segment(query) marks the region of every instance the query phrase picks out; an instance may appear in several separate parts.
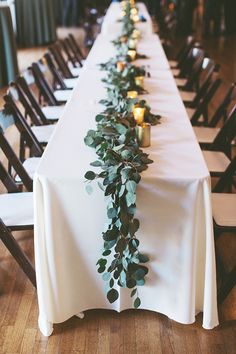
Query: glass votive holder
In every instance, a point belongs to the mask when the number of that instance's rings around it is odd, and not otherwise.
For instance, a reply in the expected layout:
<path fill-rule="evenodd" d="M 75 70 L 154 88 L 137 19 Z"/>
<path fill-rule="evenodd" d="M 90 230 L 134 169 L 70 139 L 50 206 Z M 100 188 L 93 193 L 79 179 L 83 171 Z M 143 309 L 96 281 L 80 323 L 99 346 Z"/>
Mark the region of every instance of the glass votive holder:
<path fill-rule="evenodd" d="M 138 143 L 140 147 L 149 147 L 151 144 L 151 124 L 147 123 L 142 123 L 141 125 L 137 125 L 135 128 L 137 139 Z"/>
<path fill-rule="evenodd" d="M 127 91 L 127 98 L 129 98 L 133 99 L 137 98 L 138 94 L 138 92 L 136 91 Z"/>
<path fill-rule="evenodd" d="M 133 115 L 137 125 L 141 125 L 144 121 L 145 110 L 147 110 L 143 107 L 138 107 L 134 105 L 133 110 Z"/>

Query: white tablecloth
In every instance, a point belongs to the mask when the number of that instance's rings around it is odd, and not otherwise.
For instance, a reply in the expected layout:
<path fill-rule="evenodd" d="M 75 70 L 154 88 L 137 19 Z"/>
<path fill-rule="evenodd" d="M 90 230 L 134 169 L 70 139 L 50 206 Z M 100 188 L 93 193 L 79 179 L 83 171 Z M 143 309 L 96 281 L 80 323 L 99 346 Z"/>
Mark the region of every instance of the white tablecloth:
<path fill-rule="evenodd" d="M 121 7 L 119 2 L 113 2 L 110 6 L 107 12 L 102 25 L 101 33 L 104 35 L 114 37 L 119 35 L 121 31 L 121 22 L 118 21 L 121 17 Z M 150 35 L 152 34 L 153 30 L 152 21 L 150 16 L 145 5 L 143 3 L 139 3 L 137 4 L 139 11 L 139 15 L 144 17 L 146 20 L 145 22 L 141 22 L 141 21 L 137 23 L 137 27 L 141 32 L 143 36 Z"/>
<path fill-rule="evenodd" d="M 140 220 L 141 226 L 137 234 L 141 242 L 141 251 L 150 255 L 149 272 L 145 286 L 139 288 L 139 295 L 142 301 L 141 308 L 160 312 L 181 323 L 188 324 L 193 323 L 198 312 L 203 311 L 203 328 L 212 328 L 218 324 L 216 296 L 216 283 L 215 260 L 210 195 L 210 178 L 204 160 L 176 86 L 159 40 L 155 34 L 140 42 L 139 51 L 151 57 L 147 60 L 139 60 L 139 64 L 150 65 L 151 78 L 145 79 L 145 86 L 150 93 L 145 96 L 153 111 L 162 115 L 161 124 L 152 128 L 152 146 L 146 150 L 154 161 L 143 174 L 137 192 L 137 216 Z M 43 156 L 34 180 L 35 210 L 35 254 L 40 320 L 40 329 L 46 335 L 51 334 L 51 324 L 61 322 L 82 311 L 95 308 L 112 309 L 118 311 L 133 308 L 129 290 L 117 288 L 120 293 L 119 301 L 109 305 L 104 292 L 104 283 L 96 269 L 96 261 L 100 257 L 102 245 L 102 233 L 106 220 L 106 203 L 102 192 L 95 183 L 93 195 L 88 195 L 85 190 L 84 175 L 87 170 L 91 169 L 90 162 L 96 159 L 95 151 L 84 144 L 83 140 L 88 130 L 95 127 L 94 117 L 103 107 L 97 102 L 107 95 L 101 79 L 104 75 L 95 64 L 107 60 L 115 53 L 112 45 L 106 36 L 100 35 L 90 53 L 77 84 Z"/>

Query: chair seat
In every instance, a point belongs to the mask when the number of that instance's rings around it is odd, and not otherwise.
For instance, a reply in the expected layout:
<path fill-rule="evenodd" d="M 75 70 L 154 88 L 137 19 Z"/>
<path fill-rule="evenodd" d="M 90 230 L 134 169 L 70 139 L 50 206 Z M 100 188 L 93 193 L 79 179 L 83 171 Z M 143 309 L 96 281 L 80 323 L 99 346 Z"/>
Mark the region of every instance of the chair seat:
<path fill-rule="evenodd" d="M 171 68 L 171 73 L 172 71 L 173 76 L 178 76 L 180 73 L 180 69 L 176 68 Z"/>
<path fill-rule="evenodd" d="M 32 130 L 39 142 L 43 144 L 48 143 L 49 140 L 54 130 L 56 125 L 54 124 L 50 124 L 52 125 L 48 125 L 34 126 L 31 128 Z"/>
<path fill-rule="evenodd" d="M 31 157 L 27 159 L 23 162 L 23 165 L 29 176 L 33 179 L 34 175 L 35 172 L 38 167 L 39 163 L 41 158 L 39 157 Z M 19 176 L 17 174 L 15 178 L 16 183 L 21 183 L 21 180 Z"/>
<path fill-rule="evenodd" d="M 168 61 L 171 68 L 176 68 L 176 67 L 178 64 L 178 62 L 174 60 L 170 60 Z"/>
<path fill-rule="evenodd" d="M 184 87 L 186 85 L 187 81 L 187 79 L 183 78 L 175 78 L 175 82 L 178 87 Z"/>
<path fill-rule="evenodd" d="M 202 152 L 208 168 L 209 172 L 214 173 L 219 173 L 219 174 L 224 172 L 228 166 L 229 166 L 230 162 L 229 158 L 222 152 L 214 151 L 210 151 L 204 150 Z"/>
<path fill-rule="evenodd" d="M 181 97 L 184 102 L 193 102 L 195 98 L 196 94 L 195 92 L 191 91 L 187 92 L 189 91 L 180 91 L 180 93 Z"/>
<path fill-rule="evenodd" d="M 65 105 L 60 105 L 62 106 L 46 106 L 42 107 L 42 110 L 47 120 L 53 120 L 57 121 L 62 115 Z"/>
<path fill-rule="evenodd" d="M 20 227 L 25 226 L 29 226 L 33 225 L 34 221 L 33 214 L 33 193 L 29 192 L 24 193 L 16 193 L 0 194 L 0 216 L 4 223 L 7 227 L 20 226 Z"/>
<path fill-rule="evenodd" d="M 55 90 L 54 93 L 54 95 L 57 101 L 60 102 L 67 102 L 67 101 L 71 96 L 72 90 Z"/>
<path fill-rule="evenodd" d="M 194 131 L 196 136 L 199 143 L 212 144 L 220 130 L 220 128 L 216 128 L 200 127 L 194 127 Z"/>
<path fill-rule="evenodd" d="M 80 73 L 82 68 L 80 67 L 70 67 L 71 74 L 75 77 L 78 77 Z"/>
<path fill-rule="evenodd" d="M 68 78 L 70 79 L 65 79 L 63 80 L 67 88 L 72 89 L 75 87 L 78 81 L 78 79 L 76 78 Z"/>
<path fill-rule="evenodd" d="M 236 194 L 216 193 L 212 193 L 212 203 L 213 217 L 215 221 L 218 226 L 235 227 L 236 227 Z"/>
<path fill-rule="evenodd" d="M 189 119 L 191 119 L 194 114 L 196 110 L 197 109 L 191 108 L 186 108 L 186 109 Z"/>

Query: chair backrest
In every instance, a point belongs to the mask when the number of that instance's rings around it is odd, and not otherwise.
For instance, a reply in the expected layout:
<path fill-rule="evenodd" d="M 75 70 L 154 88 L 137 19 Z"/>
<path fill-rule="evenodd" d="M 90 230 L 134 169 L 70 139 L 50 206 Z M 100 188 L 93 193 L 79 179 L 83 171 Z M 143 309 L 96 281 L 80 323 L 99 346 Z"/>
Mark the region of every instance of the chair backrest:
<path fill-rule="evenodd" d="M 190 66 L 190 70 L 188 74 L 188 78 L 187 82 L 185 86 L 185 89 L 189 90 L 193 90 L 194 88 L 197 92 L 199 88 L 199 81 L 200 75 L 202 68 L 204 60 L 205 55 L 204 51 L 200 48 L 193 47 L 192 50 L 192 66 Z"/>
<path fill-rule="evenodd" d="M 43 148 L 32 131 L 28 123 L 16 105 L 14 101 L 10 95 L 5 95 L 4 98 L 5 101 L 4 110 L 8 116 L 13 117 L 14 117 L 14 122 L 19 132 L 21 137 L 28 147 L 34 152 L 34 156 L 38 156 L 39 157 L 41 156 L 43 152 Z M 20 154 L 20 158 L 22 161 L 25 157 Z"/>
<path fill-rule="evenodd" d="M 47 63 L 48 67 L 52 74 L 54 79 L 54 83 L 57 85 L 59 85 L 61 89 L 67 89 L 67 88 L 64 82 L 63 78 L 61 74 L 57 68 L 53 59 L 52 55 L 48 52 L 44 54 L 44 57 Z"/>
<path fill-rule="evenodd" d="M 14 170 L 14 171 L 18 174 L 22 182 L 28 191 L 32 191 L 33 187 L 33 182 L 32 180 L 25 169 L 22 163 L 17 156 L 7 140 L 4 135 L 4 131 L 0 126 L 0 147 L 6 157 L 8 161 L 10 171 L 12 166 Z M 6 174 L 2 168 L 4 166 L 0 166 L 1 167 L 0 174 L 2 177 L 2 181 L 9 192 L 10 187 L 11 191 L 15 191 L 14 181 L 10 174 Z M 4 115 L 4 111 L 0 111 L 0 119 L 2 119 Z"/>
<path fill-rule="evenodd" d="M 83 61 L 85 58 L 85 57 L 82 51 L 75 38 L 73 34 L 71 33 L 69 33 L 68 37 L 70 41 L 70 42 L 73 47 L 76 53 L 77 52 L 80 56 Z"/>
<path fill-rule="evenodd" d="M 227 112 L 228 108 L 232 101 L 234 97 L 236 90 L 236 83 L 232 83 L 229 88 L 224 98 L 215 111 L 210 121 L 209 125 L 210 127 L 214 127 L 218 124 L 221 119 L 222 117 L 224 122 L 225 122 L 227 118 Z"/>
<path fill-rule="evenodd" d="M 70 70 L 64 57 L 63 56 L 57 43 L 55 43 L 48 48 L 51 53 L 53 56 L 64 78 L 73 78 L 73 76 Z"/>
<path fill-rule="evenodd" d="M 184 62 L 187 57 L 187 56 L 194 44 L 195 40 L 193 36 L 188 36 L 185 42 L 178 53 L 176 57 L 176 59 L 178 63 L 178 67 L 181 67 L 182 63 Z"/>
<path fill-rule="evenodd" d="M 7 91 L 7 92 L 12 98 L 15 102 L 17 104 L 19 104 L 19 102 L 24 109 L 26 118 L 29 117 L 32 123 L 32 124 L 37 126 L 42 125 L 42 123 L 38 117 L 32 106 L 28 100 L 20 86 L 16 83 L 18 82 L 11 82 Z"/>
<path fill-rule="evenodd" d="M 225 153 L 230 159 L 231 157 L 231 143 L 234 138 L 235 138 L 236 134 L 236 104 L 235 104 L 228 117 L 226 121 L 215 138 L 211 148 L 212 150 L 221 151 Z"/>
<path fill-rule="evenodd" d="M 32 63 L 31 67 L 28 69 L 31 69 L 34 76 L 35 82 L 39 90 L 41 95 L 44 99 L 49 105 L 57 105 L 58 103 L 54 95 L 53 91 L 43 74 L 38 63 Z"/>
<path fill-rule="evenodd" d="M 231 191 L 232 185 L 232 181 L 236 171 L 236 156 L 235 156 L 225 171 L 221 176 L 213 189 L 214 194 L 215 193 L 217 193 L 225 191 Z"/>
<path fill-rule="evenodd" d="M 26 80 L 23 76 L 19 76 L 18 78 L 17 76 L 16 83 L 19 88 L 20 88 L 23 93 L 27 98 L 30 104 L 33 108 L 39 117 L 43 124 L 48 124 L 48 122 L 34 94 L 30 88 Z"/>
<path fill-rule="evenodd" d="M 218 73 L 220 68 L 221 67 L 217 64 L 215 64 L 213 60 L 206 57 L 203 60 L 201 70 L 201 74 L 200 72 L 201 77 L 201 81 L 199 84 L 198 90 L 194 99 L 194 105 L 197 106 L 200 100 L 206 93 L 210 85 L 213 73 L 216 72 Z"/>
<path fill-rule="evenodd" d="M 213 72 L 210 79 L 210 83 L 205 94 L 199 102 L 198 106 L 196 110 L 191 119 L 192 126 L 193 125 L 198 125 L 199 123 L 199 119 L 202 114 L 204 118 L 204 122 L 200 122 L 201 125 L 207 125 L 208 123 L 208 106 L 212 99 L 216 93 L 222 82 L 222 80 L 218 77 L 218 73 L 217 72 Z"/>
<path fill-rule="evenodd" d="M 71 56 L 71 59 L 69 59 L 73 62 L 74 66 L 78 66 L 78 63 L 81 68 L 83 66 L 81 61 L 82 59 L 79 54 L 77 50 L 76 52 L 76 48 L 75 50 L 73 44 L 68 36 L 64 40 L 64 44 Z"/>

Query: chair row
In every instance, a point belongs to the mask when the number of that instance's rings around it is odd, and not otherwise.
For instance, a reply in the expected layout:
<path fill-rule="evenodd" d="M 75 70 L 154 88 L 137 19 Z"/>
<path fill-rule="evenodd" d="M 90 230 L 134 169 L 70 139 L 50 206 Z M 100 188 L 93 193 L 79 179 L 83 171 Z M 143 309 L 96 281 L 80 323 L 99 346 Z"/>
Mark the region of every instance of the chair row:
<path fill-rule="evenodd" d="M 211 176 L 220 178 L 213 189 L 212 198 L 212 206 L 214 227 L 215 243 L 226 233 L 236 233 L 236 205 L 235 182 L 236 160 L 234 149 L 236 133 L 236 83 L 233 83 L 229 86 L 224 95 L 218 98 L 222 87 L 222 80 L 219 76 L 220 66 L 207 56 L 204 50 L 198 42 L 191 36 L 187 38 L 184 44 L 176 56 L 175 60 L 170 60 L 169 63 L 182 99 L 184 104 L 198 142 L 202 150 L 203 156 Z M 218 292 L 218 302 L 222 303 L 236 283 L 236 264 L 229 273 L 226 272 L 220 254 L 216 248 L 217 260 L 217 270 L 222 279 L 222 283 Z M 210 108 L 213 113 L 209 114 Z"/>
<path fill-rule="evenodd" d="M 76 83 L 85 59 L 85 56 L 72 34 L 50 46 L 41 60 L 32 64 L 24 73 L 11 83 L 4 97 L 4 106 L 0 113 L 0 149 L 6 158 L 7 164 L 0 162 L 0 178 L 8 193 L 0 194 L 0 238 L 27 276 L 33 285 L 36 286 L 36 281 L 34 267 L 13 236 L 13 231 L 33 229 L 33 177 L 47 144 L 54 130 L 58 120 L 62 119 L 64 106 L 71 94 L 72 90 Z M 15 152 L 6 137 L 6 130 L 13 124 L 18 132 L 19 142 L 19 153 Z"/>

